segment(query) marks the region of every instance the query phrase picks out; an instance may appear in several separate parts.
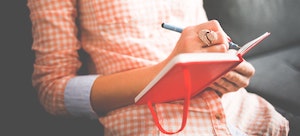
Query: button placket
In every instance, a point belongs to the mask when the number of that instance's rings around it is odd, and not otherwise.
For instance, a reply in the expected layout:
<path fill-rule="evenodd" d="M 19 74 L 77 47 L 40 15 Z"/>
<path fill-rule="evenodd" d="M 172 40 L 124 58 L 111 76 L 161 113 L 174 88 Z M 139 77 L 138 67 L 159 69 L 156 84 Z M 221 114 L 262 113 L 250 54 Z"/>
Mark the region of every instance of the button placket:
<path fill-rule="evenodd" d="M 230 135 L 230 133 L 228 129 L 226 124 L 226 120 L 224 110 L 222 106 L 222 104 L 219 96 L 215 93 L 214 94 L 212 90 L 211 92 L 204 92 L 208 94 L 204 96 L 204 98 L 208 106 L 209 107 L 212 124 L 216 135 Z"/>
<path fill-rule="evenodd" d="M 217 120 L 221 120 L 222 119 L 222 115 L 219 113 L 215 113 L 215 117 Z"/>

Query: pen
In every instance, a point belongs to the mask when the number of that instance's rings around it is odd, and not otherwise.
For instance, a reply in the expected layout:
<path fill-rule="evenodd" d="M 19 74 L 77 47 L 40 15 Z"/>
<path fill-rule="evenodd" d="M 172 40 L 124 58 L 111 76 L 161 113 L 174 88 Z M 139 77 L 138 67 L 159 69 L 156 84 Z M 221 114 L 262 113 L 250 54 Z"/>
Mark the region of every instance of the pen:
<path fill-rule="evenodd" d="M 176 26 L 171 25 L 166 23 L 162 23 L 162 25 L 161 26 L 166 29 L 181 33 L 183 29 Z M 236 49 L 237 50 L 241 48 L 236 44 L 232 42 L 229 42 L 229 49 Z"/>

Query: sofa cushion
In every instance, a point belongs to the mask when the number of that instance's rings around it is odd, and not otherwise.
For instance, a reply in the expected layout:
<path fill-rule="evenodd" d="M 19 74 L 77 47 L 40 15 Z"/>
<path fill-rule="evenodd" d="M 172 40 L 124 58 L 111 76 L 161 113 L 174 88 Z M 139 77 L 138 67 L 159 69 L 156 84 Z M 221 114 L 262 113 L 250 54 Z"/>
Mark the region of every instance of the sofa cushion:
<path fill-rule="evenodd" d="M 255 67 L 256 71 L 255 74 L 251 80 L 250 84 L 247 88 L 249 91 L 254 92 L 262 96 L 267 99 L 272 103 L 279 106 L 283 109 L 293 113 L 300 116 L 300 100 L 299 102 L 300 96 L 300 43 L 298 45 L 272 52 L 273 53 L 267 53 L 263 55 L 253 57 L 246 59 Z"/>
<path fill-rule="evenodd" d="M 300 94 L 300 44 L 284 49 L 280 49 L 273 52 L 269 52 L 265 54 L 249 58 L 247 60 L 252 63 L 256 70 L 255 74 L 251 80 L 250 84 L 247 88 L 248 91 L 258 94 L 266 99 L 273 104 L 277 111 L 281 113 L 285 118 L 289 120 L 289 124 L 290 128 L 289 136 L 298 136 L 300 133 L 300 100 L 299 102 Z"/>
<path fill-rule="evenodd" d="M 246 57 L 264 53 L 273 50 L 286 46 L 300 42 L 300 26 L 299 24 L 300 20 L 299 16 L 300 10 L 299 6 L 300 2 L 299 0 L 290 0 L 286 1 L 282 0 L 205 0 L 204 3 L 204 8 L 206 9 L 207 13 L 209 19 L 217 19 L 220 23 L 225 31 L 231 38 L 235 43 L 242 45 L 249 41 L 266 32 L 270 32 L 272 34 L 258 46 L 256 47 L 247 54 Z"/>
<path fill-rule="evenodd" d="M 279 112 L 289 120 L 290 124 L 290 131 L 289 136 L 298 136 L 300 133 L 300 99 L 300 73 L 300 26 L 299 24 L 300 20 L 299 16 L 300 10 L 300 0 L 290 0 L 286 1 L 282 0 L 246 0 L 242 1 L 232 0 L 207 0 L 203 2 L 209 19 L 217 19 L 225 31 L 235 43 L 241 45 L 255 38 L 265 32 L 271 32 L 271 35 L 247 54 L 246 54 L 245 59 L 249 61 L 254 65 L 256 72 L 253 78 L 251 79 L 250 84 L 247 88 L 248 91 L 256 93 L 267 99 L 271 103 L 272 103 Z"/>

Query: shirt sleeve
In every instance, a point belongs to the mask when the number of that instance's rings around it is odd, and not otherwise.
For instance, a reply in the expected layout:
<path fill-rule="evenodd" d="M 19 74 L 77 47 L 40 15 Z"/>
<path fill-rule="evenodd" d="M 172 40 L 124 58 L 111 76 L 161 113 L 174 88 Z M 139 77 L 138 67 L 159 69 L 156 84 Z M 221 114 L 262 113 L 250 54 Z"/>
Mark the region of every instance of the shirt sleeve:
<path fill-rule="evenodd" d="M 90 101 L 90 92 L 93 84 L 98 75 L 87 75 L 83 76 L 78 76 L 71 79 L 67 84 L 65 91 L 65 105 L 70 114 L 76 117 L 87 117 L 93 119 L 97 119 L 98 117 L 97 115 L 92 108 Z"/>
<path fill-rule="evenodd" d="M 81 44 L 78 38 L 78 29 L 76 24 L 77 14 L 77 4 L 76 0 L 65 0 L 61 1 L 53 0 L 28 0 L 27 6 L 29 7 L 32 26 L 32 32 L 33 40 L 32 49 L 35 53 L 34 70 L 32 74 L 32 81 L 33 87 L 37 89 L 39 99 L 41 104 L 48 113 L 61 116 L 80 115 L 94 116 L 88 101 L 91 85 L 95 77 L 93 76 L 86 76 L 82 77 L 77 75 L 77 73 L 82 64 L 79 58 L 78 50 L 81 49 Z M 79 106 L 74 106 L 73 102 L 75 102 Z M 67 108 L 65 104 L 69 107 Z M 83 108 L 84 106 L 88 107 Z"/>

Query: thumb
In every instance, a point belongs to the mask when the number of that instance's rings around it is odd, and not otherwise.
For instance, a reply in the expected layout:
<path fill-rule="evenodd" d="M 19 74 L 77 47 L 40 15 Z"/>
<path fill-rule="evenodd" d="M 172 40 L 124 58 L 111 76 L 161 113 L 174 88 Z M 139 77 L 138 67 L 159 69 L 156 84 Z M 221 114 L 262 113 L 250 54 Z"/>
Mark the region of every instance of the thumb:
<path fill-rule="evenodd" d="M 226 52 L 232 54 L 236 54 L 238 52 L 234 49 L 230 49 Z"/>

